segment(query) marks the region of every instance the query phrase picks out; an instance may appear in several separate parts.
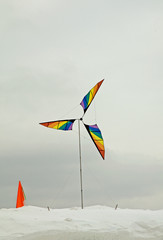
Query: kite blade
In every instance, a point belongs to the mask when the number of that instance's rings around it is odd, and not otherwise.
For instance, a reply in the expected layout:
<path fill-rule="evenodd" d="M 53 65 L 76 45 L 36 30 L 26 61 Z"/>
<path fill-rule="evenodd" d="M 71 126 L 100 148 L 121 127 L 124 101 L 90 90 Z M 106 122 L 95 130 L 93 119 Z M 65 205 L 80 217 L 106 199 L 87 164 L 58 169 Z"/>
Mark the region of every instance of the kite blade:
<path fill-rule="evenodd" d="M 101 85 L 104 80 L 104 79 L 102 80 L 95 85 L 87 94 L 83 99 L 81 103 L 79 104 L 83 107 L 84 113 L 86 112 L 88 108 L 95 96 Z"/>
<path fill-rule="evenodd" d="M 102 157 L 104 160 L 105 154 L 104 143 L 101 132 L 97 125 L 96 124 L 94 125 L 88 125 L 84 124 L 89 134 L 95 145 Z"/>
<path fill-rule="evenodd" d="M 73 124 L 76 119 L 73 119 L 69 120 L 62 120 L 47 122 L 39 123 L 42 125 L 46 127 L 53 128 L 55 129 L 67 131 L 68 130 L 72 130 L 72 128 Z"/>

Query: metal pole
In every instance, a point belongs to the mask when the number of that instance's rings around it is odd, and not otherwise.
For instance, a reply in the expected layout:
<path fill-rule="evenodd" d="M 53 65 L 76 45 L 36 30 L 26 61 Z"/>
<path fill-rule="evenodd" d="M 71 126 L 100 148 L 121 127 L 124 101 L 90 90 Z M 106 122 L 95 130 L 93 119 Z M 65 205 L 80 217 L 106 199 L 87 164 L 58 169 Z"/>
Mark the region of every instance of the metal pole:
<path fill-rule="evenodd" d="M 78 119 L 78 123 L 79 135 L 79 151 L 80 165 L 80 179 L 81 193 L 81 207 L 83 210 L 83 193 L 82 178 L 82 170 L 81 155 L 81 147 L 80 132 L 80 119 Z"/>

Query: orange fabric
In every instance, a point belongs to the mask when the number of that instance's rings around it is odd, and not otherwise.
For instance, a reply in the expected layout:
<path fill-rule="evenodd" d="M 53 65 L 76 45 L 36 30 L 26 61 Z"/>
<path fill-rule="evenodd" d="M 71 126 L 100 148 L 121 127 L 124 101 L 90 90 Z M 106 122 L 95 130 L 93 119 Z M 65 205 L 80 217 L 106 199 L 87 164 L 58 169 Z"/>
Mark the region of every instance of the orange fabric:
<path fill-rule="evenodd" d="M 20 180 L 19 183 L 18 188 L 17 199 L 16 208 L 23 207 L 24 205 L 24 199 L 25 201 L 24 193 Z"/>

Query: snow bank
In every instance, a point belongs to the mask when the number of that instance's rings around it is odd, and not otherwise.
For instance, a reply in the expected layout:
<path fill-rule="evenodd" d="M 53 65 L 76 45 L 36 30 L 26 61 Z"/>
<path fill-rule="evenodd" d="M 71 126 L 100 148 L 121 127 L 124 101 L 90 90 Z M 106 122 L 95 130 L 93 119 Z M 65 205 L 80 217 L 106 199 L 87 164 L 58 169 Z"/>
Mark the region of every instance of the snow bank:
<path fill-rule="evenodd" d="M 74 239 L 83 240 L 135 240 L 140 240 L 144 239 L 153 240 L 163 240 L 163 210 L 154 211 L 148 210 L 115 209 L 103 206 L 99 206 L 87 207 L 83 210 L 79 208 L 63 209 L 53 209 L 48 212 L 48 209 L 30 206 L 17 209 L 0 209 L 0 240 L 14 240 L 18 239 L 29 240 L 76 240 Z"/>

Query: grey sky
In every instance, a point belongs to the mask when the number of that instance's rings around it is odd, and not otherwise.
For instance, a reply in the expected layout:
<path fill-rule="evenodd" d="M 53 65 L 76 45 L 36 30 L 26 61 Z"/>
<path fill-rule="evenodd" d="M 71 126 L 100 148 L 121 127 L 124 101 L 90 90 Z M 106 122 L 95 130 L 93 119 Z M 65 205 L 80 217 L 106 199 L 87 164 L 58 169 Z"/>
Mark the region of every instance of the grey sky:
<path fill-rule="evenodd" d="M 101 130 L 104 138 L 106 150 L 106 161 L 102 161 L 100 156 L 83 127 L 82 128 L 82 145 L 84 184 L 84 196 L 85 204 L 107 204 L 113 206 L 118 202 L 121 207 L 162 209 L 163 195 L 163 150 L 162 146 L 163 132 L 163 93 L 162 69 L 163 55 L 162 43 L 163 39 L 163 1 L 106 1 L 77 1 L 73 0 L 65 1 L 36 0 L 32 1 L 0 1 L 0 43 L 0 93 L 1 97 L 0 106 L 1 111 L 0 160 L 0 186 L 1 192 L 0 207 L 14 207 L 17 189 L 18 179 L 22 181 L 27 197 L 27 203 L 41 206 L 52 205 L 56 207 L 78 206 L 80 204 L 78 144 L 77 123 L 72 132 L 63 132 L 45 128 L 37 124 L 40 122 L 68 118 L 80 117 L 83 112 L 80 103 L 85 94 L 99 81 L 105 78 L 105 80 L 85 117 L 85 123 L 97 123 Z"/>

